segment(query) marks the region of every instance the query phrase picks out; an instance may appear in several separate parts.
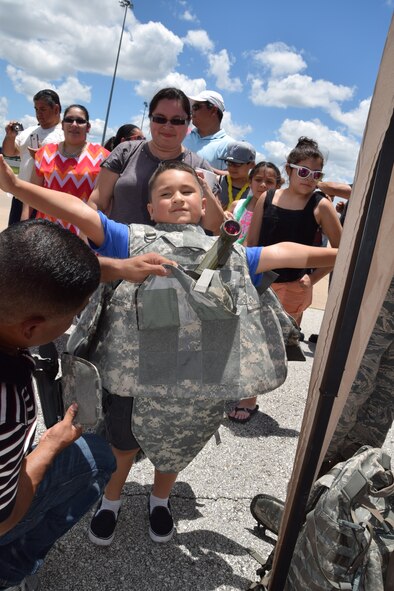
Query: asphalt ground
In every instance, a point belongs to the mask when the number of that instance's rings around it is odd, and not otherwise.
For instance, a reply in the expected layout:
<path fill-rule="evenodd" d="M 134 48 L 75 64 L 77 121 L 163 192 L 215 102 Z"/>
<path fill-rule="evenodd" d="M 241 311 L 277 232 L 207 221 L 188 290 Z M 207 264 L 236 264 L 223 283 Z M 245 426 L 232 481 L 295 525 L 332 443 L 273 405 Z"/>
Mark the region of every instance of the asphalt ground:
<path fill-rule="evenodd" d="M 273 546 L 274 536 L 260 537 L 249 509 L 251 500 L 255 495 L 263 492 L 285 499 L 288 480 L 291 473 L 308 387 L 315 346 L 307 341 L 310 334 L 319 332 L 326 295 L 326 285 L 323 281 L 315 295 L 314 306 L 304 314 L 303 329 L 307 340 L 301 345 L 307 361 L 289 363 L 287 380 L 279 389 L 258 397 L 259 411 L 247 425 L 234 424 L 225 418 L 220 430 L 221 442 L 218 446 L 213 438 L 193 462 L 181 473 L 174 487 L 171 499 L 177 532 L 169 543 L 160 545 L 151 541 L 148 534 L 147 502 L 153 479 L 153 468 L 148 459 L 141 460 L 131 471 L 122 496 L 123 503 L 115 538 L 110 547 L 102 548 L 93 545 L 88 539 L 87 531 L 92 512 L 52 547 L 39 574 L 40 589 L 47 591 L 130 591 L 239 591 L 247 588 L 250 580 L 256 580 L 255 570 L 260 566 L 247 550 L 253 549 L 266 559 Z M 9 204 L 4 195 L 0 195 L 0 229 L 5 227 Z M 394 459 L 394 431 L 391 429 L 384 446 Z M 39 417 L 39 432 L 44 429 L 43 420 Z"/>

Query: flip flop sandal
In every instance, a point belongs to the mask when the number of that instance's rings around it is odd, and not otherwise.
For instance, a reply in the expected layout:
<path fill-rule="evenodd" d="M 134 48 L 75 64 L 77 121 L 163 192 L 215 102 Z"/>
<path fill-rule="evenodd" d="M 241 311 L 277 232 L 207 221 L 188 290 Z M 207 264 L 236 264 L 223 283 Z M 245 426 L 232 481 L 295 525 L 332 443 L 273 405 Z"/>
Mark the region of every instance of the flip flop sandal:
<path fill-rule="evenodd" d="M 228 419 L 234 422 L 241 423 L 247 423 L 251 418 L 254 414 L 256 414 L 259 409 L 259 405 L 257 405 L 253 408 L 241 407 L 235 407 L 233 410 L 237 412 L 240 411 L 249 413 L 247 417 L 242 419 L 228 415 Z"/>

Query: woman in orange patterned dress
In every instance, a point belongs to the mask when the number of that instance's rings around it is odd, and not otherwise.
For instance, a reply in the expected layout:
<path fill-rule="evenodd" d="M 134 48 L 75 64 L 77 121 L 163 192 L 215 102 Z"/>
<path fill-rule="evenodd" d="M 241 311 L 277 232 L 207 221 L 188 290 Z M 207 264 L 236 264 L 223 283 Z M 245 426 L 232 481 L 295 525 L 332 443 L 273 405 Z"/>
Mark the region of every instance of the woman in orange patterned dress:
<path fill-rule="evenodd" d="M 36 184 L 76 196 L 86 203 L 94 187 L 100 169 L 100 164 L 110 153 L 98 143 L 87 142 L 87 135 L 90 129 L 89 114 L 86 108 L 81 105 L 74 104 L 65 109 L 62 125 L 65 141 L 55 144 L 47 144 L 37 151 L 35 157 L 35 167 L 31 181 Z M 36 212 L 36 218 L 44 218 L 60 224 L 74 233 L 79 234 L 78 228 L 67 222 L 47 215 L 41 212 Z M 29 217 L 26 210 L 24 217 Z"/>

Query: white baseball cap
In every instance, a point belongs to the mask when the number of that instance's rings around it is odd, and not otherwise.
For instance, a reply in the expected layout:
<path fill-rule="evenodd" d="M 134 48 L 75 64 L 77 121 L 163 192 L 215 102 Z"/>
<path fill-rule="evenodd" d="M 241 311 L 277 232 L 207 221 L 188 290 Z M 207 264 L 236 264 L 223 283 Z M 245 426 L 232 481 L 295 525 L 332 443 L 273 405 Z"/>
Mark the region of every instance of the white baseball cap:
<path fill-rule="evenodd" d="M 223 112 L 225 111 L 225 107 L 223 98 L 221 94 L 215 91 L 207 90 L 201 92 L 197 95 L 188 97 L 191 101 L 196 102 L 209 102 Z"/>

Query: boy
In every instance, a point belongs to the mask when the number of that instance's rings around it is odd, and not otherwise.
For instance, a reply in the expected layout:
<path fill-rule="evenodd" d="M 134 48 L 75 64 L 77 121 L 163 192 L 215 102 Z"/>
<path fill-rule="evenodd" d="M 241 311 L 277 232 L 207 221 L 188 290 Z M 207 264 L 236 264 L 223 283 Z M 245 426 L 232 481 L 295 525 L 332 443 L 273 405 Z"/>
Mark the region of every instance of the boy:
<path fill-rule="evenodd" d="M 256 152 L 253 146 L 247 142 L 232 142 L 228 144 L 226 154 L 223 159 L 227 167 L 228 174 L 221 177 L 220 184 L 221 189 L 220 200 L 224 209 L 227 210 L 232 204 L 235 201 L 246 198 L 250 190 L 250 185 L 249 172 L 255 166 Z"/>
<path fill-rule="evenodd" d="M 0 234 L 0 514 L 0 589 L 16 588 L 22 582 L 22 589 L 36 589 L 38 582 L 35 573 L 53 544 L 80 519 L 99 498 L 115 467 L 114 457 L 107 443 L 96 435 L 81 436 L 81 427 L 73 423 L 79 409 L 74 403 L 66 412 L 64 419 L 46 431 L 33 449 L 33 442 L 37 419 L 37 407 L 32 385 L 34 362 L 26 348 L 48 342 L 63 333 L 71 323 L 73 318 L 86 304 L 92 292 L 97 288 L 100 278 L 100 267 L 98 259 L 84 242 L 66 230 L 49 222 L 35 220 L 13 225 Z M 103 260 L 103 275 L 108 281 L 127 275 L 130 280 L 142 280 L 151 270 L 164 274 L 165 270 L 159 263 L 167 261 L 159 256 L 136 257 L 128 269 L 118 261 Z"/>
<path fill-rule="evenodd" d="M 142 325 L 160 321 L 174 311 L 173 289 L 166 289 L 165 280 L 156 307 L 156 318 L 144 317 L 140 299 L 138 305 L 138 328 L 133 330 L 129 323 L 137 293 L 130 294 L 128 285 L 123 282 L 116 290 L 114 301 L 107 308 L 114 313 L 103 324 L 99 341 L 89 359 L 99 367 L 104 387 L 109 391 L 109 403 L 106 415 L 107 431 L 117 463 L 117 469 L 108 485 L 91 524 L 89 536 L 95 544 L 108 545 L 113 539 L 121 502 L 121 490 L 140 445 L 155 466 L 155 479 L 149 502 L 150 537 L 157 542 L 166 542 L 173 536 L 174 525 L 168 498 L 178 474 L 197 454 L 220 425 L 223 415 L 223 399 L 228 397 L 228 380 L 234 380 L 234 366 L 243 368 L 255 392 L 256 382 L 264 390 L 264 373 L 260 357 L 254 353 L 243 365 L 225 341 L 220 341 L 225 350 L 213 360 L 199 349 L 201 338 L 190 338 L 189 326 L 177 333 L 177 321 L 186 311 L 175 309 L 176 322 L 151 333 L 157 336 L 157 343 Z M 152 220 L 157 223 L 157 236 L 150 240 L 149 249 L 161 248 L 163 253 L 185 266 L 196 267 L 215 238 L 206 237 L 198 224 L 205 211 L 205 192 L 210 190 L 207 184 L 199 178 L 193 169 L 181 162 L 161 163 L 149 182 L 150 201 L 148 208 Z M 33 186 L 17 179 L 0 158 L 0 186 L 34 207 L 76 223 L 92 242 L 100 254 L 126 258 L 148 242 L 153 228 L 133 224 L 129 226 L 117 223 L 70 196 Z M 222 311 L 229 320 L 228 340 L 232 341 L 239 332 L 238 322 L 241 315 L 248 330 L 242 334 L 252 352 L 255 337 L 260 344 L 258 332 L 247 316 L 257 323 L 260 317 L 258 295 L 251 283 L 248 268 L 257 285 L 261 272 L 280 266 L 333 266 L 337 249 L 322 249 L 293 244 L 278 244 L 264 249 L 259 247 L 245 250 L 240 245 L 232 249 L 227 274 L 230 279 L 232 294 L 242 309 L 241 314 Z M 206 347 L 216 337 L 214 321 L 204 324 Z M 169 371 L 165 382 L 155 379 L 156 363 Z M 183 350 L 171 349 L 173 336 L 185 345 Z M 223 368 L 225 379 L 218 378 L 216 369 Z M 139 340 L 136 345 L 133 340 L 137 331 Z M 148 288 L 145 294 L 149 301 L 151 293 Z M 147 346 L 142 357 L 140 347 Z M 175 358 L 175 366 L 166 364 Z M 216 392 L 216 398 L 211 397 L 210 390 Z M 223 360 L 226 352 L 229 362 Z M 202 367 L 206 374 L 201 378 Z M 194 313 L 188 309 L 186 316 Z"/>

